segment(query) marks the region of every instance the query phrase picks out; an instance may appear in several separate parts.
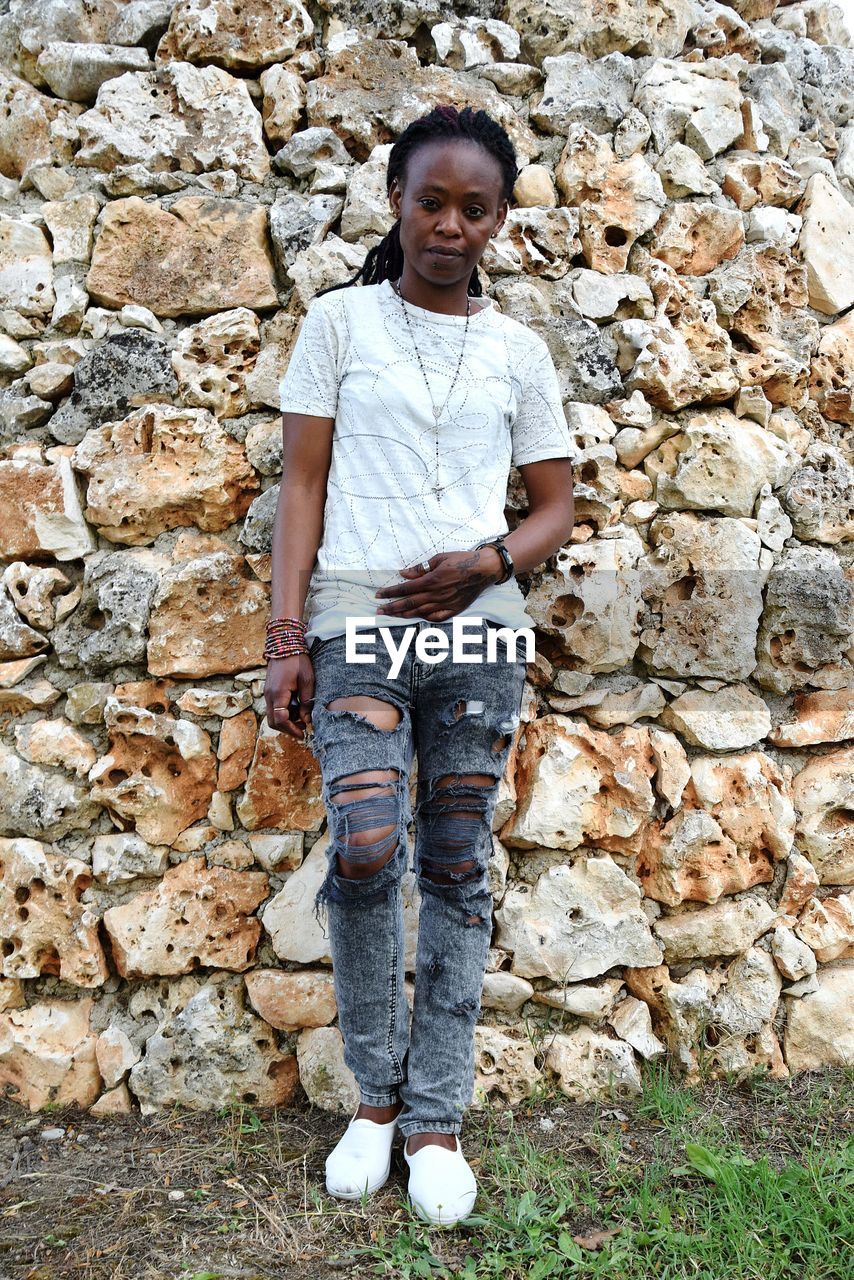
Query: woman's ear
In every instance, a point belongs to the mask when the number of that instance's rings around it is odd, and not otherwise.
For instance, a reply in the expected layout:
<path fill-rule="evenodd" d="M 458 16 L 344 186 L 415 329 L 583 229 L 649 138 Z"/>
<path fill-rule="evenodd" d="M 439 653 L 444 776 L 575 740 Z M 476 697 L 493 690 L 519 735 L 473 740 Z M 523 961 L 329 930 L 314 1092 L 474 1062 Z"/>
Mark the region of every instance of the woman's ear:
<path fill-rule="evenodd" d="M 397 178 L 394 178 L 389 189 L 389 199 L 392 211 L 397 219 L 400 217 L 400 189 Z"/>
<path fill-rule="evenodd" d="M 509 208 L 509 204 L 507 200 L 503 200 L 498 208 L 498 218 L 489 238 L 494 238 L 501 230 L 504 224 Z"/>

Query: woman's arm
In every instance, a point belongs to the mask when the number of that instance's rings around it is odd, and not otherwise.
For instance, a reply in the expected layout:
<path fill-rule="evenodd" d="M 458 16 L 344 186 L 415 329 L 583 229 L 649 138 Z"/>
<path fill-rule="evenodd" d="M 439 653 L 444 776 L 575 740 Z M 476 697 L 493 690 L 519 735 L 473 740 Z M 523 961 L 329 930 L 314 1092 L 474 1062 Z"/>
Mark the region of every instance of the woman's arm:
<path fill-rule="evenodd" d="M 513 531 L 505 536 L 504 542 L 511 555 L 517 573 L 525 572 L 541 565 L 568 541 L 575 521 L 572 464 L 570 458 L 550 458 L 520 466 L 519 471 L 529 499 L 528 514 Z M 500 557 L 496 549 L 490 549 L 499 563 Z M 496 577 L 500 577 L 500 571 L 496 566 Z"/>
<path fill-rule="evenodd" d="M 293 413 L 282 413 L 283 444 L 283 467 L 272 537 L 271 617 L 302 617 L 308 587 L 322 534 L 323 518 L 331 454 L 334 419 Z"/>
<path fill-rule="evenodd" d="M 472 603 L 486 586 L 502 577 L 505 566 L 496 548 L 486 546 L 477 550 L 436 554 L 428 562 L 428 570 L 411 565 L 400 571 L 408 581 L 379 589 L 376 593 L 379 613 L 401 616 L 423 615 L 431 620 L 444 621 Z M 521 465 L 519 469 L 529 500 L 529 514 L 504 540 L 518 574 L 541 565 L 569 539 L 574 523 L 573 477 L 571 459 L 562 456 Z"/>
<path fill-rule="evenodd" d="M 272 536 L 271 577 L 271 617 L 301 617 L 323 530 L 323 520 L 335 418 L 286 412 L 282 414 L 283 440 L 283 466 Z M 314 675 L 310 660 L 304 655 L 268 660 L 264 689 L 268 723 L 271 727 L 302 738 L 314 690 Z M 299 719 L 292 720 L 287 708 L 293 692 L 298 694 L 300 702 Z"/>

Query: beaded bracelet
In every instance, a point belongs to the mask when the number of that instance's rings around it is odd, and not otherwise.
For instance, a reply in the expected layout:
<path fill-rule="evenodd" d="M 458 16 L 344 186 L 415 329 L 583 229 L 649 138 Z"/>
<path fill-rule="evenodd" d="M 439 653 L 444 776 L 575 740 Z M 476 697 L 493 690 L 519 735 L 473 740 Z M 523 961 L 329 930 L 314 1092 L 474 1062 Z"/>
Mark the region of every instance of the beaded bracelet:
<path fill-rule="evenodd" d="M 269 620 L 266 626 L 266 637 L 264 651 L 264 658 L 282 658 L 309 652 L 305 642 L 306 623 L 296 617 L 284 617 Z"/>

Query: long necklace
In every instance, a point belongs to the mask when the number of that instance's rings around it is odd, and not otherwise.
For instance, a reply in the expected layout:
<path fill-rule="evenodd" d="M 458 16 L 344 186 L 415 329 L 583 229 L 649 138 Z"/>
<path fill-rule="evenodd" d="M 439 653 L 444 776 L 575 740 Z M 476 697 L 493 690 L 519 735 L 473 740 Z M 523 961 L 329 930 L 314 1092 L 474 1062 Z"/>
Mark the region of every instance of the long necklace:
<path fill-rule="evenodd" d="M 400 278 L 396 283 L 392 281 L 392 286 L 399 297 L 406 322 L 427 389 L 434 416 L 435 438 L 435 478 L 432 486 L 433 492 L 439 495 L 443 490 L 440 480 L 439 429 L 441 416 L 449 401 L 459 373 L 465 348 L 470 314 L 470 299 L 467 293 L 467 307 L 463 341 L 453 381 L 444 402 L 440 407 L 435 404 L 425 370 L 412 329 L 404 299 L 400 291 Z"/>

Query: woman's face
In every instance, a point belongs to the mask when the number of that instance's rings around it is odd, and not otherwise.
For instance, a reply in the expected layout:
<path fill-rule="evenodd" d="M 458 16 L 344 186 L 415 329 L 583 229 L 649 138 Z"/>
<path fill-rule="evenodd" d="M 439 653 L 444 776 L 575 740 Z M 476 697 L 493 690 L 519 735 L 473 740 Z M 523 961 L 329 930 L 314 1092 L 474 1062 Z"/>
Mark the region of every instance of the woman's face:
<path fill-rule="evenodd" d="M 395 179 L 389 194 L 392 211 L 400 220 L 400 242 L 407 264 L 433 286 L 448 285 L 469 279 L 491 236 L 504 224 L 508 202 L 501 199 L 502 173 L 497 160 L 481 146 L 469 140 L 433 140 L 418 146 L 409 156 L 403 187 Z"/>

